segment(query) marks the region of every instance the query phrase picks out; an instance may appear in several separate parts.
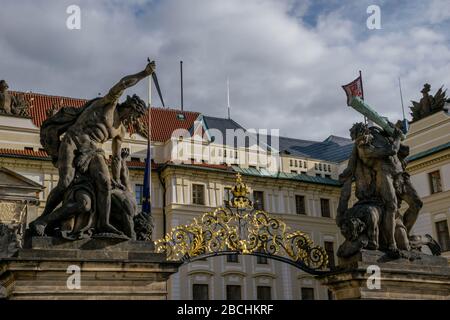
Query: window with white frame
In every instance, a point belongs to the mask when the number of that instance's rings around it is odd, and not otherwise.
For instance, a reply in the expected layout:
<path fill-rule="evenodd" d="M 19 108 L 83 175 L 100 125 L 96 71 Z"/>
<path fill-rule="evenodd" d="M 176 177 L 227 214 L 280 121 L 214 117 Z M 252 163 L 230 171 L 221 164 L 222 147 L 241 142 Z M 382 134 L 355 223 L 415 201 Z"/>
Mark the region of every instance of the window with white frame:
<path fill-rule="evenodd" d="M 321 213 L 322 217 L 326 217 L 330 218 L 331 216 L 330 205 L 330 201 L 329 199 L 321 198 L 320 201 L 321 209 Z"/>
<path fill-rule="evenodd" d="M 230 201 L 232 198 L 232 188 L 230 187 L 225 187 L 224 190 L 224 201 Z"/>
<path fill-rule="evenodd" d="M 200 205 L 204 205 L 205 203 L 205 186 L 201 184 L 192 184 L 192 203 L 195 204 Z"/>
<path fill-rule="evenodd" d="M 301 195 L 295 195 L 296 213 L 299 214 L 305 215 L 306 213 L 306 209 L 305 196 Z"/>
<path fill-rule="evenodd" d="M 448 225 L 447 220 L 443 220 L 435 223 L 436 231 L 437 235 L 437 239 L 440 245 L 443 252 L 448 251 L 450 250 L 450 237 Z"/>
<path fill-rule="evenodd" d="M 253 191 L 254 208 L 258 210 L 264 210 L 264 192 L 262 191 Z"/>
<path fill-rule="evenodd" d="M 226 299 L 229 300 L 241 300 L 241 291 L 242 293 L 241 286 L 239 285 L 227 285 L 226 288 Z"/>
<path fill-rule="evenodd" d="M 431 190 L 431 194 L 442 192 L 442 188 L 440 172 L 441 171 L 437 170 L 432 172 L 431 172 L 427 175 L 429 175 L 430 186 Z"/>
<path fill-rule="evenodd" d="M 193 300 L 209 300 L 209 289 L 208 284 L 193 284 L 192 288 L 192 292 Z"/>
<path fill-rule="evenodd" d="M 301 289 L 301 299 L 304 300 L 314 300 L 314 288 L 304 287 L 302 288 Z"/>
<path fill-rule="evenodd" d="M 272 299 L 271 294 L 271 287 L 269 286 L 257 286 L 257 300 L 270 300 Z"/>
<path fill-rule="evenodd" d="M 135 195 L 136 203 L 139 205 L 141 205 L 143 200 L 143 185 L 141 184 L 136 184 L 135 187 Z"/>

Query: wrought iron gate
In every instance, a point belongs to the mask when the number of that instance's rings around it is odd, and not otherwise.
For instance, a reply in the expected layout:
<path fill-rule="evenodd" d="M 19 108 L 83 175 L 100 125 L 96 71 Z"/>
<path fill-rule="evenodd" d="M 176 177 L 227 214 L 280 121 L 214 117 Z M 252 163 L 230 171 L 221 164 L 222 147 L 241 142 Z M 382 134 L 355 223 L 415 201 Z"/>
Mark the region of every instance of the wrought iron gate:
<path fill-rule="evenodd" d="M 255 209 L 252 202 L 248 197 L 249 188 L 242 180 L 241 175 L 237 174 L 236 184 L 231 191 L 233 196 L 231 200 L 226 202 L 225 206 L 218 208 L 211 212 L 204 213 L 201 217 L 195 219 L 191 224 L 174 227 L 164 238 L 155 241 L 156 252 L 166 253 L 169 260 L 181 261 L 185 263 L 214 256 L 236 254 L 261 256 L 287 263 L 311 274 L 319 275 L 327 272 L 328 258 L 324 248 L 315 245 L 308 235 L 301 231 L 290 231 L 285 222 L 262 210 Z"/>

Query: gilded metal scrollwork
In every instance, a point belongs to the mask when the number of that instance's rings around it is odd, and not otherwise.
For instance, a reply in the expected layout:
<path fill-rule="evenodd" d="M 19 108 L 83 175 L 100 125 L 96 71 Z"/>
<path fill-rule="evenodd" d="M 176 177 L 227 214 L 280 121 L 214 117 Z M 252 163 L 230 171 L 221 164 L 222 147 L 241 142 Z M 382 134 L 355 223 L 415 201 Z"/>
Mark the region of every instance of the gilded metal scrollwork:
<path fill-rule="evenodd" d="M 299 231 L 291 232 L 285 222 L 262 210 L 254 209 L 252 202 L 248 197 L 249 189 L 242 181 L 240 174 L 238 174 L 236 184 L 232 189 L 233 198 L 227 202 L 225 207 L 218 208 L 211 212 L 207 212 L 195 219 L 191 224 L 177 226 L 163 238 L 155 241 L 156 252 L 166 253 L 168 260 L 189 262 L 197 258 L 233 253 L 244 254 L 260 255 L 286 262 L 308 272 L 316 274 L 323 273 L 328 264 L 328 258 L 324 248 L 315 245 L 306 233 Z"/>

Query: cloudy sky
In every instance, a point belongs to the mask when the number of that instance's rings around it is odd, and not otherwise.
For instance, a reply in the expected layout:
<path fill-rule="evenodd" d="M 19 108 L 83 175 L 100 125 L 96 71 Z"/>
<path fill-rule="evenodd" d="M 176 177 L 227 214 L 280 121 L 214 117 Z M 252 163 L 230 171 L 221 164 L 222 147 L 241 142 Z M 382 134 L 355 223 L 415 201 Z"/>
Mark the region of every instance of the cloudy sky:
<path fill-rule="evenodd" d="M 348 136 L 348 128 L 362 117 L 345 105 L 345 95 L 340 86 L 354 79 L 362 69 L 366 101 L 380 113 L 394 121 L 402 117 L 397 77 L 402 79 L 405 108 L 411 99 L 420 100 L 420 90 L 424 82 L 432 84 L 432 92 L 442 85 L 450 88 L 450 0 L 444 0 L 346 1 L 336 0 L 116 0 L 81 1 L 69 0 L 2 0 L 0 12 L 0 77 L 7 80 L 12 90 L 30 91 L 56 95 L 89 98 L 105 93 L 121 76 L 138 71 L 144 67 L 148 56 L 156 60 L 158 76 L 166 104 L 173 108 L 180 108 L 179 61 L 184 60 L 185 108 L 212 116 L 226 117 L 226 78 L 230 79 L 232 117 L 246 128 L 279 128 L 282 135 L 306 139 L 322 140 L 331 134 Z M 81 8 L 81 30 L 68 30 L 66 8 L 73 3 Z M 366 25 L 368 6 L 373 4 L 381 8 L 381 30 L 369 30 Z M 146 84 L 142 83 L 127 92 L 146 96 Z"/>

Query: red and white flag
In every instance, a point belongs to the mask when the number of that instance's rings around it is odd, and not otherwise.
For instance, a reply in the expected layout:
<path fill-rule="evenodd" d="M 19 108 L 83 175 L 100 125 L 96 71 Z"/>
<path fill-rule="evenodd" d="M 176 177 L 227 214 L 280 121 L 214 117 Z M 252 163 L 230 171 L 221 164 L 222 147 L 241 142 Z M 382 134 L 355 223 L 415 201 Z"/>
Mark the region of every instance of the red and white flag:
<path fill-rule="evenodd" d="M 359 97 L 364 100 L 362 78 L 361 73 L 360 76 L 353 81 L 347 84 L 342 86 L 342 87 L 346 93 L 347 97 L 347 105 L 351 107 L 351 101 L 353 97 Z"/>

